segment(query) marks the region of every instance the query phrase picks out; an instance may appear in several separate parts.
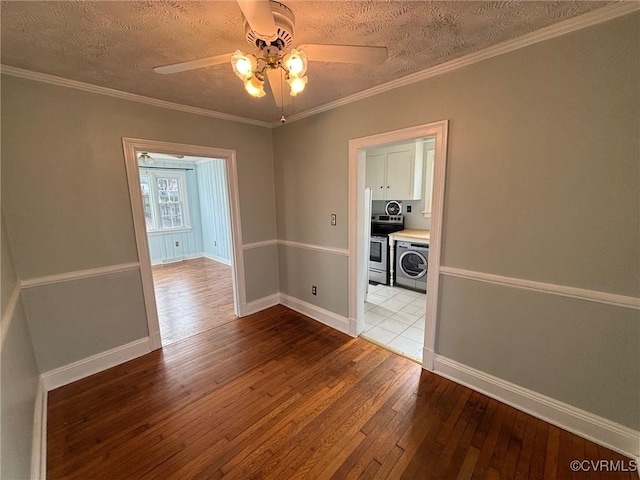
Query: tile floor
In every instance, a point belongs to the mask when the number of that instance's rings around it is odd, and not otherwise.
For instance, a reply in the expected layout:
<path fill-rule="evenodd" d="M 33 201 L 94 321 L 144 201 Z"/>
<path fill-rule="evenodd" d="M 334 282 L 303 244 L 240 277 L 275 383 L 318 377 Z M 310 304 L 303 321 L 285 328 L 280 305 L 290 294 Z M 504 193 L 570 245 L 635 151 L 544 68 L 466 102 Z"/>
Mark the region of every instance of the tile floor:
<path fill-rule="evenodd" d="M 365 304 L 365 320 L 366 326 L 362 336 L 370 339 L 408 357 L 422 362 L 422 352 L 424 337 L 426 301 L 426 295 L 421 293 L 399 287 L 382 285 L 369 285 L 369 290 Z"/>

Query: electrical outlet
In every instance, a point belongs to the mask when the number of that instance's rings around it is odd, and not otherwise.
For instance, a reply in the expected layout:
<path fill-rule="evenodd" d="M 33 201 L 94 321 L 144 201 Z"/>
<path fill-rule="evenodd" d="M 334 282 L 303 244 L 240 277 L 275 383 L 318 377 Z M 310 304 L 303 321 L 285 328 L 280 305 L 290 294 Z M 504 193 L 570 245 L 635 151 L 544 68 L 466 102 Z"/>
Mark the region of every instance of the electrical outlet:
<path fill-rule="evenodd" d="M 337 215 L 335 214 L 331 214 L 331 224 L 332 226 L 336 226 L 337 224 Z"/>
<path fill-rule="evenodd" d="M 311 292 L 312 290 L 312 295 L 317 295 L 317 287 L 314 285 L 312 285 L 312 287 Z"/>
<path fill-rule="evenodd" d="M 177 247 L 181 246 L 179 244 L 179 241 L 175 241 L 175 246 Z"/>
<path fill-rule="evenodd" d="M 406 206 L 406 209 L 407 213 L 411 213 L 412 211 L 412 206 Z"/>

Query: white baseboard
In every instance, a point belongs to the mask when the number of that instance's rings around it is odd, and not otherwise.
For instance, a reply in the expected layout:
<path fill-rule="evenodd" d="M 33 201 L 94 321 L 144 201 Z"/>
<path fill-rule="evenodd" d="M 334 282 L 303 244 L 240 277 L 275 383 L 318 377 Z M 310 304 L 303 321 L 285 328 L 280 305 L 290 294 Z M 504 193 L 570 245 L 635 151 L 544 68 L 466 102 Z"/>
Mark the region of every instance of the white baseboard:
<path fill-rule="evenodd" d="M 244 317 L 276 305 L 280 304 L 280 297 L 279 293 L 276 293 L 244 304 L 240 307 L 240 317 Z"/>
<path fill-rule="evenodd" d="M 177 257 L 166 259 L 157 259 L 155 260 L 151 259 L 151 266 L 166 265 L 177 263 L 188 260 L 206 257 L 202 251 L 197 253 L 189 254 Z"/>
<path fill-rule="evenodd" d="M 486 395 L 578 435 L 632 458 L 638 458 L 640 454 L 640 432 L 616 423 L 562 402 L 472 368 L 437 354 L 435 358 L 434 372 L 442 376 L 469 387 Z"/>
<path fill-rule="evenodd" d="M 144 338 L 86 358 L 76 362 L 58 368 L 42 374 L 45 390 L 50 391 L 120 364 L 143 355 L 152 351 L 152 340 L 148 337 Z"/>
<path fill-rule="evenodd" d="M 229 259 L 227 259 L 211 254 L 206 253 L 202 255 L 206 258 L 226 265 L 231 266 L 231 263 Z"/>
<path fill-rule="evenodd" d="M 349 335 L 350 329 L 350 323 L 348 318 L 303 301 L 280 292 L 280 303 L 292 309 L 326 325 Z"/>
<path fill-rule="evenodd" d="M 38 480 L 46 478 L 46 448 L 47 414 L 47 392 L 44 387 L 44 380 L 40 377 L 36 393 L 36 398 L 34 410 L 31 465 L 31 471 L 30 478 L 33 480 Z"/>

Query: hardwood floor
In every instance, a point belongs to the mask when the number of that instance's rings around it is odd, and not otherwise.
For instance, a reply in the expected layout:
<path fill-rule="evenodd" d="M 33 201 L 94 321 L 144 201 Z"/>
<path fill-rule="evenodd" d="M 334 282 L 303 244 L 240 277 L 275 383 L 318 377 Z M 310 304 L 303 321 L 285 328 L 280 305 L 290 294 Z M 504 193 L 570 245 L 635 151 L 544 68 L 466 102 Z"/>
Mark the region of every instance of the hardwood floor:
<path fill-rule="evenodd" d="M 248 317 L 220 325 L 132 361 L 48 393 L 48 479 L 92 479 L 344 479 L 348 478 L 407 479 L 567 479 L 634 478 L 632 473 L 572 473 L 568 465 L 572 459 L 603 459 L 624 460 L 624 457 L 420 368 L 417 364 L 366 341 L 351 338 L 279 305 Z"/>
<path fill-rule="evenodd" d="M 177 263 L 153 267 L 153 275 L 162 341 L 162 345 L 167 345 L 222 324 L 236 319 L 233 307 L 233 294 L 231 274 L 231 267 L 205 258 L 199 258 Z"/>

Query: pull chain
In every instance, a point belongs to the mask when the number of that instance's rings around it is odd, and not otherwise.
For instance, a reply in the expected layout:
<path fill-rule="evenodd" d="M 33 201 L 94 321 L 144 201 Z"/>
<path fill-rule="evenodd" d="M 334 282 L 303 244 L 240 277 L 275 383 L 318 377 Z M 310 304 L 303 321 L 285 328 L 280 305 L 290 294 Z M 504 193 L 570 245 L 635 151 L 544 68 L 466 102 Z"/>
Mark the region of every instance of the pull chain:
<path fill-rule="evenodd" d="M 280 77 L 281 89 L 281 116 L 280 121 L 283 125 L 286 121 L 286 118 L 284 114 L 284 95 L 283 78 L 282 72 L 279 73 L 281 73 Z"/>

